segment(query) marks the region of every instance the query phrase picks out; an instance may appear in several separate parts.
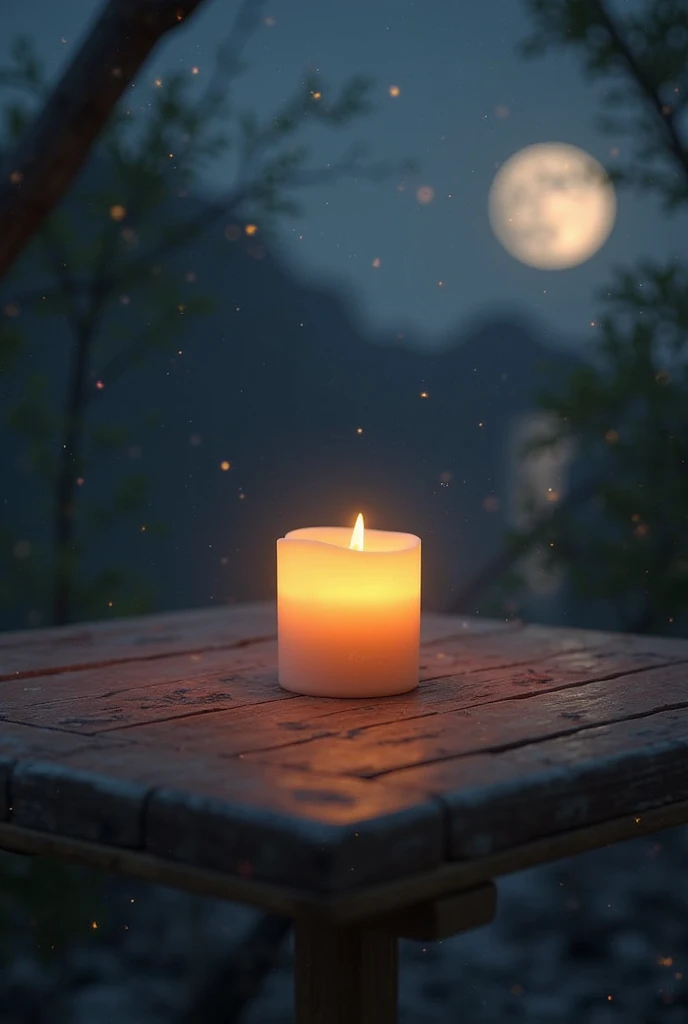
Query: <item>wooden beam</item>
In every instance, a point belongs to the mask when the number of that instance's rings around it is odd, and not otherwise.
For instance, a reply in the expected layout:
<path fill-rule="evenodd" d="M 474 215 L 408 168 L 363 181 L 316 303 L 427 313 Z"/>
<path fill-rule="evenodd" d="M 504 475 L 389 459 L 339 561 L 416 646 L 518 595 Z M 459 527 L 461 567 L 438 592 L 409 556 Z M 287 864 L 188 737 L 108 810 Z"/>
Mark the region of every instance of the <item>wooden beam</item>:
<path fill-rule="evenodd" d="M 426 942 L 437 941 L 489 924 L 493 919 L 496 911 L 497 891 L 494 883 L 488 882 L 471 889 L 421 902 L 382 917 L 375 922 L 375 926 L 396 937 Z"/>
<path fill-rule="evenodd" d="M 471 861 L 448 863 L 426 872 L 349 892 L 341 896 L 322 897 L 290 887 L 269 884 L 176 863 L 143 852 L 120 849 L 0 822 L 0 849 L 22 854 L 48 856 L 217 898 L 246 903 L 275 913 L 298 917 L 303 915 L 335 923 L 350 923 L 366 920 L 441 896 L 448 896 L 504 875 L 604 846 L 688 823 L 688 800 L 534 842 L 497 854 Z"/>
<path fill-rule="evenodd" d="M 397 972 L 398 944 L 395 936 L 358 925 L 337 926 L 306 917 L 295 921 L 295 996 L 296 1024 L 397 1024 Z"/>

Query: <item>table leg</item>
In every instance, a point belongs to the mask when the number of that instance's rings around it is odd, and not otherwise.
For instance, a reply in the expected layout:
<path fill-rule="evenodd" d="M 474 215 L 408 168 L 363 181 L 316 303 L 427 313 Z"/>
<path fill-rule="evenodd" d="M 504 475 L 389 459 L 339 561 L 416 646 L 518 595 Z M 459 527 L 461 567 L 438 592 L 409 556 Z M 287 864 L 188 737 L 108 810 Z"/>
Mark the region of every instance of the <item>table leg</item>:
<path fill-rule="evenodd" d="M 324 921 L 297 919 L 295 923 L 295 988 L 296 1024 L 397 1024 L 397 939 L 395 935 L 371 929 L 361 925 L 334 925 Z"/>

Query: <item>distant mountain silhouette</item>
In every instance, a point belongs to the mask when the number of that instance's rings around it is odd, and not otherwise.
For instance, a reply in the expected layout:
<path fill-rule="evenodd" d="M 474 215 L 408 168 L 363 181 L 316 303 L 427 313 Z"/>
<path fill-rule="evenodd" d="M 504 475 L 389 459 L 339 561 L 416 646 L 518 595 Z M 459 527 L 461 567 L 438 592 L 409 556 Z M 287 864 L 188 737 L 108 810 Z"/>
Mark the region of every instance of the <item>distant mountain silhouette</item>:
<path fill-rule="evenodd" d="M 135 421 L 147 411 L 155 423 L 117 460 L 94 465 L 84 483 L 84 498 L 102 497 L 115 474 L 133 470 L 146 472 L 151 503 L 140 524 L 127 522 L 99 543 L 90 564 L 137 568 L 154 587 L 159 609 L 267 597 L 274 593 L 276 538 L 301 525 L 352 523 L 360 510 L 370 526 L 418 533 L 423 540 L 425 606 L 446 607 L 454 591 L 496 551 L 504 524 L 505 442 L 513 418 L 533 408 L 535 388 L 558 377 L 577 361 L 571 354 L 546 348 L 522 320 L 489 316 L 458 332 L 444 352 L 427 354 L 412 348 L 410 338 L 377 341 L 362 335 L 344 301 L 333 292 L 304 283 L 254 238 L 227 241 L 222 226 L 175 260 L 181 270 L 194 272 L 198 291 L 220 297 L 222 307 L 208 317 L 191 320 L 178 357 L 155 355 L 98 396 L 98 414 L 106 423 Z M 0 456 L 10 468 L 6 481 L 5 510 L 38 540 L 48 524 L 14 437 L 5 431 L 0 439 Z M 61 388 L 56 351 L 67 342 L 57 318 L 32 322 L 32 350 L 25 366 L 46 368 Z M 167 525 L 166 535 L 158 539 L 140 526 L 159 521 Z"/>

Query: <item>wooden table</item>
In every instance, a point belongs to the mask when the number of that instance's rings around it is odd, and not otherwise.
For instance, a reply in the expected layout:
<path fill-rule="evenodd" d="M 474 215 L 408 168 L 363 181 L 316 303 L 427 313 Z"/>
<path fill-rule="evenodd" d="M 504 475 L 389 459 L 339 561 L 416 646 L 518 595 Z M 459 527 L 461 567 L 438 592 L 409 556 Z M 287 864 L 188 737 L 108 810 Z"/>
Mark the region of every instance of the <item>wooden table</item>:
<path fill-rule="evenodd" d="M 688 642 L 428 615 L 424 619 L 420 689 L 409 695 L 368 701 L 300 697 L 278 689 L 274 609 L 263 604 L 0 635 L 0 848 L 50 855 L 250 904 L 295 917 L 298 1024 L 392 1024 L 396 1019 L 396 948 L 399 935 L 431 940 L 488 922 L 494 912 L 496 876 L 688 820 Z"/>

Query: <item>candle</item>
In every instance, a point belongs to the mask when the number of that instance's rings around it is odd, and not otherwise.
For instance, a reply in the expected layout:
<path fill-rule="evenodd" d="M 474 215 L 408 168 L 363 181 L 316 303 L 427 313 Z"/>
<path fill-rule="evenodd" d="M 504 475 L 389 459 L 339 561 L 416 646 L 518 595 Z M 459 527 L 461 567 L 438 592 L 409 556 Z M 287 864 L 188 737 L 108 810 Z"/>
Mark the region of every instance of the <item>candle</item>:
<path fill-rule="evenodd" d="M 417 687 L 419 669 L 421 541 L 416 535 L 365 529 L 361 514 L 352 533 L 347 527 L 317 527 L 294 530 L 277 541 L 279 685 L 300 694 L 334 697 L 375 697 L 407 692 Z"/>

